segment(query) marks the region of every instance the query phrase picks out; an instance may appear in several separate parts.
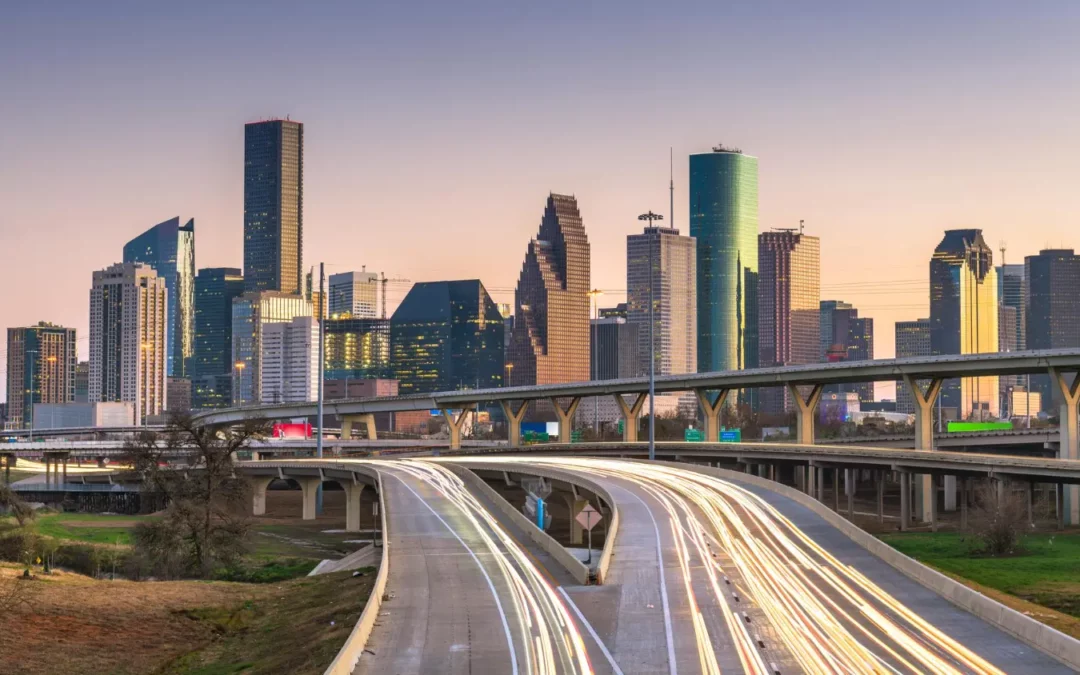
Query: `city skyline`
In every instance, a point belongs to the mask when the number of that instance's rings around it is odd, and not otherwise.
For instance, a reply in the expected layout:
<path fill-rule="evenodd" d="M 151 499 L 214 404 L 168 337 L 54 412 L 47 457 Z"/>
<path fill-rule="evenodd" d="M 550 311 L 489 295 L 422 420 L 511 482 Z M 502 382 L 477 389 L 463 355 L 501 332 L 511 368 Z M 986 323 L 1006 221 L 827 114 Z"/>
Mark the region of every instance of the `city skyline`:
<path fill-rule="evenodd" d="M 570 191 L 580 199 L 593 246 L 592 285 L 609 291 L 604 303 L 614 304 L 626 278 L 617 243 L 637 228 L 636 213 L 667 205 L 667 149 L 675 147 L 675 227 L 688 233 L 688 155 L 727 139 L 760 158 L 760 230 L 806 221 L 822 239 L 822 298 L 842 297 L 876 320 L 885 339 L 892 323 L 928 314 L 923 260 L 945 228 L 979 227 L 993 249 L 1005 239 L 1013 262 L 1046 248 L 1076 248 L 1071 228 L 1080 204 L 1064 172 L 1080 147 L 1067 130 L 1078 99 L 1068 86 L 1068 61 L 1056 57 L 1077 24 L 1075 11 L 982 12 L 976 25 L 963 5 L 937 10 L 931 34 L 915 11 L 894 8 L 853 15 L 867 23 L 859 38 L 849 35 L 818 56 L 798 55 L 805 71 L 785 73 L 795 62 L 791 50 L 753 61 L 732 85 L 745 94 L 717 120 L 711 98 L 683 65 L 693 53 L 710 62 L 746 45 L 742 37 L 727 47 L 657 41 L 672 48 L 667 56 L 629 61 L 662 90 L 681 106 L 669 112 L 657 107 L 604 103 L 586 91 L 599 76 L 613 73 L 625 84 L 627 68 L 588 53 L 594 65 L 581 75 L 558 54 L 525 77 L 524 86 L 571 74 L 566 85 L 588 103 L 578 118 L 560 113 L 537 125 L 535 116 L 492 124 L 489 115 L 508 112 L 505 101 L 482 115 L 491 95 L 468 102 L 472 89 L 451 96 L 454 114 L 441 116 L 416 106 L 415 94 L 378 112 L 357 109 L 343 96 L 316 104 L 308 89 L 264 91 L 278 76 L 271 64 L 256 68 L 251 81 L 235 90 L 235 70 L 227 67 L 201 85 L 182 81 L 180 108 L 163 124 L 138 118 L 176 105 L 171 96 L 133 98 L 120 73 L 100 75 L 102 86 L 31 120 L 20 107 L 2 108 L 25 132 L 6 142 L 3 198 L 14 207 L 0 219 L 0 230 L 12 244 L 0 254 L 0 282 L 12 287 L 31 273 L 27 264 L 49 262 L 72 272 L 48 281 L 34 297 L 17 295 L 0 310 L 2 326 L 31 325 L 43 320 L 77 328 L 81 360 L 89 354 L 85 277 L 117 261 L 116 246 L 167 212 L 191 214 L 201 223 L 199 267 L 239 266 L 242 260 L 243 124 L 280 114 L 308 123 L 305 138 L 305 259 L 328 261 L 328 274 L 372 263 L 389 274 L 421 281 L 481 277 L 497 303 L 511 300 L 520 245 L 536 225 L 532 204 L 538 191 Z M 31 103 L 49 100 L 86 67 L 68 51 L 36 64 L 24 58 L 29 46 L 81 41 L 30 9 L 13 15 L 21 29 L 0 50 L 21 67 L 6 83 L 16 99 Z M 795 12 L 757 40 L 762 51 L 798 35 L 803 47 L 835 42 L 827 21 Z M 469 238 L 484 238 L 486 247 L 461 247 L 448 257 L 436 242 L 435 213 L 467 208 L 474 217 Z M 851 77 L 784 111 L 768 88 L 791 77 L 795 87 L 785 98 L 831 82 L 837 68 Z M 425 118 L 429 129 L 403 146 L 373 132 L 394 114 L 411 123 Z M 489 85 L 503 75 L 468 52 L 449 57 L 446 85 L 460 77 L 452 66 L 473 67 Z M 876 237 L 889 230 L 903 231 L 884 262 L 859 255 Z M 165 76 L 187 73 L 189 65 L 152 56 L 134 69 L 160 68 Z M 602 16 L 586 14 L 564 39 L 577 42 L 596 30 Z M 1025 147 L 1007 163 L 995 162 L 1002 137 Z M 751 10 L 727 10 L 749 27 L 762 28 L 767 19 Z M 224 30 L 203 36 L 208 56 L 228 46 Z M 908 89 L 924 91 L 918 106 L 886 107 Z M 101 134 L 75 149 L 69 135 L 94 124 Z M 106 140 L 115 150 L 107 166 L 87 170 Z M 1009 38 L 1021 25 L 1043 36 L 1036 46 Z M 429 61 L 400 61 L 401 74 L 420 78 Z M 540 133 L 542 146 L 507 142 L 527 128 Z M 118 57 L 110 49 L 88 53 L 85 62 L 103 66 Z M 1049 133 L 1021 132 L 1023 115 L 1036 115 Z M 416 144 L 436 140 L 436 149 L 414 170 Z M 999 106 L 1002 80 L 1027 94 Z M 506 18 L 518 37 L 542 26 Z M 30 236 L 52 234 L 46 261 Z M 682 12 L 687 23 L 719 11 L 694 8 Z M 56 124 L 58 113 L 80 119 L 73 131 Z M 926 38 L 917 54 L 903 39 L 917 32 Z M 307 54 L 288 70 L 310 66 L 315 47 L 307 41 Z M 880 358 L 894 354 L 890 338 L 876 344 Z M 402 200 L 407 193 L 426 195 L 419 209 Z M 385 95 L 398 86 L 379 80 L 369 86 Z M 364 243 L 363 259 L 337 253 Z M 155 16 L 136 13 L 128 21 L 155 24 Z M 923 168 L 927 152 L 935 155 L 935 176 Z M 391 287 L 391 310 L 408 289 Z M 338 48 L 334 26 L 319 24 L 331 34 L 327 48 Z M 58 202 L 47 195 L 59 185 L 68 197 Z M 601 171 L 608 164 L 629 167 L 616 175 Z M 956 93 L 950 87 L 962 75 L 969 86 Z M 972 74 L 968 59 L 979 58 L 982 72 Z M 869 67 L 845 64 L 861 53 Z M 59 142 L 70 156 L 57 163 Z M 164 146 L 171 162 L 156 161 Z M 429 245 L 400 246 L 402 238 Z M 94 21 L 116 20 L 108 10 Z M 538 100 L 525 91 L 524 107 Z M 835 115 L 845 126 L 824 124 Z M 621 119 L 609 123 L 615 105 Z"/>

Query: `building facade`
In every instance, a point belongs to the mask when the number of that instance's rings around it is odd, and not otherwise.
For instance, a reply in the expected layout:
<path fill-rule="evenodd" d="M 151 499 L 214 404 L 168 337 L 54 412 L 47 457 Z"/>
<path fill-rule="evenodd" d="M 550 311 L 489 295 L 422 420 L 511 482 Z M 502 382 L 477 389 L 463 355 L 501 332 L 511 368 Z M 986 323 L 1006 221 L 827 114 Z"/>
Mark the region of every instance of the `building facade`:
<path fill-rule="evenodd" d="M 205 268 L 198 271 L 195 283 L 195 346 L 191 369 L 192 393 L 192 407 L 196 409 L 226 407 L 232 404 L 233 363 L 232 358 L 232 321 L 233 301 L 244 292 L 244 281 L 240 268 Z"/>
<path fill-rule="evenodd" d="M 89 361 L 78 361 L 75 370 L 75 391 L 73 401 L 77 403 L 85 403 L 89 402 Z"/>
<path fill-rule="evenodd" d="M 820 361 L 820 243 L 819 238 L 792 231 L 775 231 L 759 234 L 758 327 L 760 367 L 816 363 Z M 763 412 L 777 413 L 791 409 L 794 403 L 786 389 L 771 387 L 761 389 L 761 408 Z"/>
<path fill-rule="evenodd" d="M 232 307 L 232 355 L 231 359 L 233 380 L 232 389 L 232 405 L 241 405 L 259 402 L 268 402 L 262 391 L 262 375 L 261 360 L 264 329 L 269 324 L 290 322 L 297 317 L 312 316 L 312 304 L 302 296 L 272 291 L 245 293 L 234 299 Z"/>
<path fill-rule="evenodd" d="M 168 376 L 183 377 L 189 376 L 188 370 L 194 350 L 195 238 L 194 218 L 183 224 L 178 216 L 156 225 L 128 242 L 123 249 L 123 263 L 144 263 L 155 270 L 160 278 L 164 280 L 168 294 L 168 323 L 167 368 Z"/>
<path fill-rule="evenodd" d="M 696 239 L 697 271 L 697 372 L 736 370 L 758 367 L 758 160 L 737 150 L 718 146 L 708 153 L 690 155 L 690 235 Z M 747 400 L 748 392 L 739 397 Z"/>
<path fill-rule="evenodd" d="M 304 293 L 302 252 L 303 230 L 303 124 L 289 120 L 270 120 L 245 125 L 244 218 L 244 267 L 245 290 L 249 292 L 274 291 L 297 295 Z"/>
<path fill-rule="evenodd" d="M 412 287 L 390 320 L 392 368 L 401 394 L 497 387 L 502 386 L 504 365 L 504 320 L 480 280 L 464 280 L 418 283 Z"/>
<path fill-rule="evenodd" d="M 622 318 L 601 318 L 591 320 L 592 332 L 590 361 L 591 365 L 590 380 L 604 380 L 634 377 L 641 375 L 639 331 L 641 327 Z"/>
<path fill-rule="evenodd" d="M 263 326 L 260 361 L 261 402 L 268 403 L 307 402 L 317 400 L 319 324 L 313 316 L 299 316 L 288 322 L 269 323 Z"/>
<path fill-rule="evenodd" d="M 1025 300 L 1026 344 L 1027 349 L 1051 349 L 1080 347 L 1080 257 L 1071 249 L 1047 249 L 1037 255 L 1025 257 L 1025 275 L 1027 282 L 1027 296 Z M 1030 379 L 1032 391 L 1040 393 L 1044 412 L 1055 412 L 1062 402 L 1062 397 L 1056 387 L 1052 387 L 1048 376 L 1032 375 Z"/>
<path fill-rule="evenodd" d="M 537 236 L 530 241 L 515 292 L 514 324 L 508 366 L 510 384 L 514 386 L 586 381 L 589 377 L 590 331 L 589 317 L 590 263 L 590 248 L 576 198 L 552 193 L 548 198 Z"/>
<path fill-rule="evenodd" d="M 390 350 L 390 319 L 330 318 L 325 321 L 325 379 L 330 380 L 373 380 L 390 378 L 392 373 Z"/>
<path fill-rule="evenodd" d="M 374 319 L 378 316 L 379 279 L 376 273 L 359 272 L 349 272 L 330 275 L 328 291 L 329 299 L 329 315 L 348 315 L 353 318 Z"/>
<path fill-rule="evenodd" d="M 649 371 L 650 351 L 653 355 L 656 376 L 695 373 L 697 366 L 697 277 L 696 240 L 692 237 L 680 236 L 678 229 L 647 226 L 643 233 L 627 236 L 627 322 L 637 327 L 638 345 L 638 361 L 645 374 Z M 653 320 L 653 347 L 649 346 L 649 312 L 650 282 L 652 286 Z"/>
<path fill-rule="evenodd" d="M 134 425 L 142 425 L 147 417 L 158 416 L 165 410 L 167 398 L 166 388 L 168 315 L 168 290 L 164 281 L 151 266 L 137 263 L 122 263 L 94 272 L 90 300 L 89 402 L 133 402 Z"/>
<path fill-rule="evenodd" d="M 912 321 L 900 321 L 895 323 L 895 353 L 897 358 L 918 357 L 931 356 L 930 319 L 925 318 Z M 896 380 L 896 413 L 914 413 L 916 408 L 912 393 L 902 380 Z M 919 385 L 925 387 L 927 383 L 923 382 Z"/>
<path fill-rule="evenodd" d="M 34 428 L 36 406 L 43 404 L 63 404 L 75 401 L 76 371 L 76 330 L 43 322 L 34 326 L 7 328 L 7 383 L 7 417 L 5 428 L 15 429 Z"/>
<path fill-rule="evenodd" d="M 930 260 L 930 318 L 932 355 L 967 354 L 997 352 L 999 343 L 998 326 L 998 294 L 997 273 L 993 265 L 993 253 L 978 229 L 947 230 Z M 957 419 L 994 419 L 1000 411 L 999 382 L 996 376 L 947 380 L 940 389 L 945 416 L 955 415 Z"/>
<path fill-rule="evenodd" d="M 874 324 L 872 318 L 858 316 L 858 310 L 850 304 L 842 301 L 828 300 L 820 302 L 820 347 L 822 351 L 821 360 L 827 362 L 872 360 L 874 356 Z M 853 392 L 858 394 L 860 402 L 874 402 L 875 392 L 873 383 L 859 383 L 853 384 L 829 385 L 824 392 L 841 394 Z"/>

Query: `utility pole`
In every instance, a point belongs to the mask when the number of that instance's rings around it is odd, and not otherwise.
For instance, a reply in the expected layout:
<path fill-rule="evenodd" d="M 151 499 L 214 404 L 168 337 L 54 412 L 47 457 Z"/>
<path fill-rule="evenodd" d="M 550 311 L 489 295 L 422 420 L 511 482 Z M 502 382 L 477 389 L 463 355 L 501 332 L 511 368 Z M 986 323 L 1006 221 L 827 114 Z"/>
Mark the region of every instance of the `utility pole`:
<path fill-rule="evenodd" d="M 317 426 L 316 455 L 320 460 L 323 456 L 323 444 L 324 426 L 323 417 L 324 395 L 324 369 L 325 329 L 322 312 L 318 311 L 316 319 L 318 323 L 318 366 L 317 371 L 318 375 L 317 388 Z M 320 295 L 320 310 L 325 299 L 322 295 L 324 288 L 325 276 L 324 263 L 320 263 L 319 291 Z M 321 482 L 316 494 L 316 513 L 321 514 L 323 510 L 323 495 Z"/>
<path fill-rule="evenodd" d="M 652 239 L 647 238 L 649 249 L 649 310 L 648 314 L 649 322 L 649 438 L 648 447 L 650 460 L 655 461 L 655 362 L 656 358 L 654 332 L 654 264 L 653 243 Z M 644 214 L 639 215 L 638 219 L 649 223 L 646 229 L 654 229 L 653 222 L 663 220 L 663 216 L 650 211 Z M 659 243 L 659 234 L 654 231 L 655 239 Z"/>
<path fill-rule="evenodd" d="M 598 330 L 597 319 L 598 321 L 598 313 L 597 298 L 604 293 L 598 289 L 594 289 L 588 292 L 592 300 L 593 308 L 593 316 L 591 340 L 592 344 L 590 357 L 591 365 L 591 376 L 593 380 L 599 380 L 599 365 Z M 594 424 L 593 428 L 594 434 L 598 434 L 598 405 L 599 397 L 594 397 Z"/>

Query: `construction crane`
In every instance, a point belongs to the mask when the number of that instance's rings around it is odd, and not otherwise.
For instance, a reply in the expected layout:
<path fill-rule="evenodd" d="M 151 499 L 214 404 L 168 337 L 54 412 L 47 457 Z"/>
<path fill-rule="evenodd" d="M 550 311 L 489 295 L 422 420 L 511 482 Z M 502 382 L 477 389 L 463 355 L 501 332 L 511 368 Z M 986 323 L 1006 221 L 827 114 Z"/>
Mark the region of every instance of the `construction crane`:
<path fill-rule="evenodd" d="M 383 272 L 380 272 L 381 292 L 381 318 L 386 319 L 387 317 L 387 283 L 411 283 L 410 279 L 398 278 L 387 278 Z"/>

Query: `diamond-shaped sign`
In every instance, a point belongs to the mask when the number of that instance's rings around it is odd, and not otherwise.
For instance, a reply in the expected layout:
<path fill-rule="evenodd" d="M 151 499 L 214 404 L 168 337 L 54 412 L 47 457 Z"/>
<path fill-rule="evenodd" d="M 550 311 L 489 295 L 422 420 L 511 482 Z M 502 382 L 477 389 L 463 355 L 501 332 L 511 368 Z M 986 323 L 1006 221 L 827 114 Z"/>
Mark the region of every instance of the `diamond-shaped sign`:
<path fill-rule="evenodd" d="M 602 518 L 602 514 L 589 504 L 586 504 L 576 516 L 577 522 L 586 530 L 591 530 L 595 525 L 599 523 Z"/>

